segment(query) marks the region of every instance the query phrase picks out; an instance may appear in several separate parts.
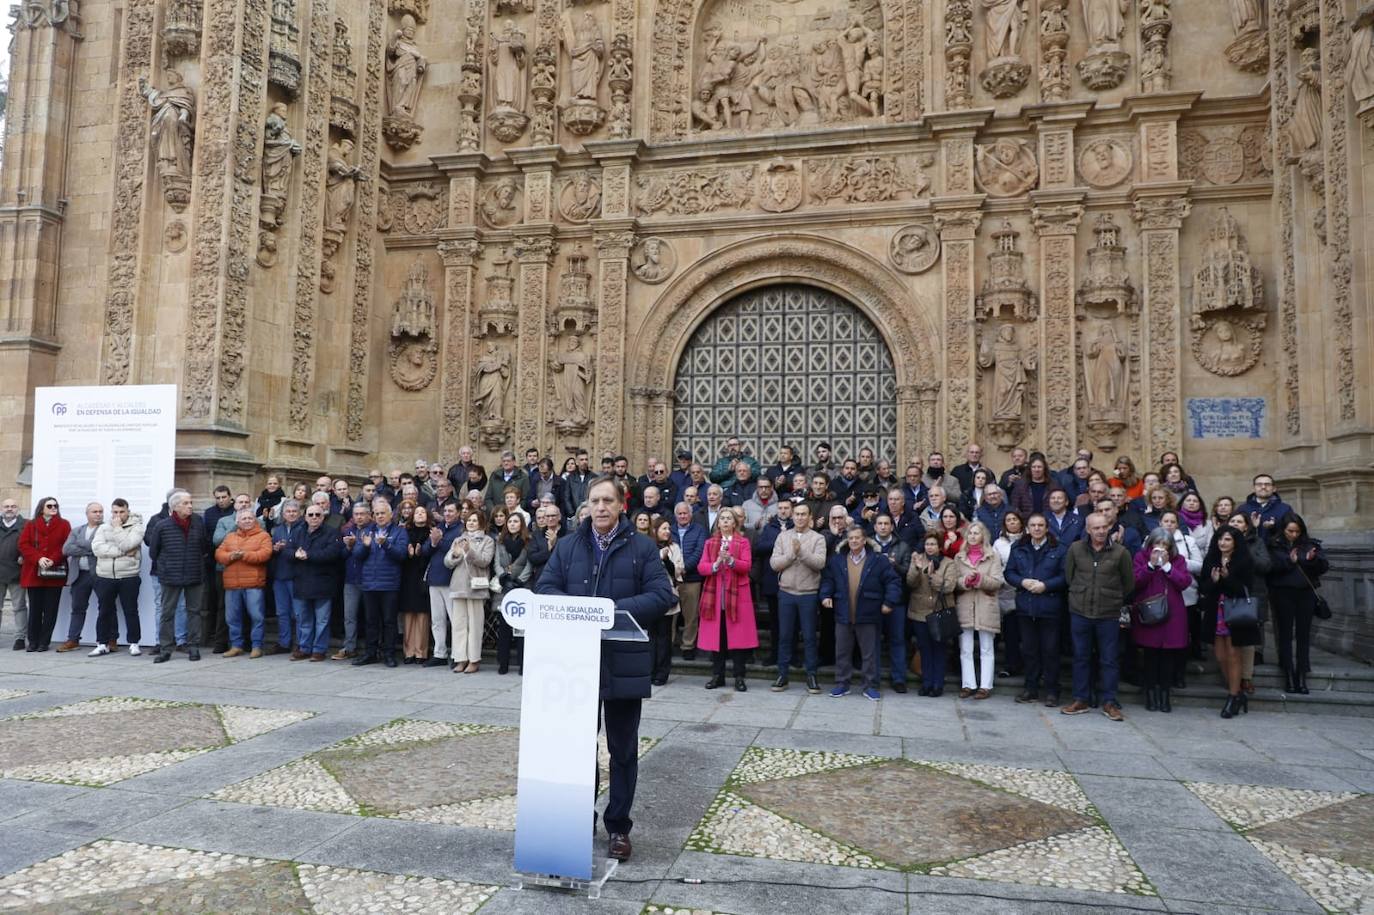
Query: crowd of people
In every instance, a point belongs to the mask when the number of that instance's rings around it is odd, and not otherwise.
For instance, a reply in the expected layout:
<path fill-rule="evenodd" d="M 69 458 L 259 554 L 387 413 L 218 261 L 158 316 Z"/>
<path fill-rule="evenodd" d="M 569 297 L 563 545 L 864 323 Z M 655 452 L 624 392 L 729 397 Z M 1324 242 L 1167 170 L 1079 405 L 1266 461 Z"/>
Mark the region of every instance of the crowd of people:
<path fill-rule="evenodd" d="M 485 642 L 493 642 L 499 674 L 521 664 L 520 640 L 496 610 L 503 594 L 518 587 L 545 590 L 560 542 L 592 529 L 588 496 L 596 480 L 611 479 L 623 494 L 621 525 L 656 548 L 675 594 L 672 608 L 648 621 L 650 683 L 667 683 L 675 657 L 713 656 L 706 687 L 746 690 L 750 659 L 777 668 L 771 690 L 787 691 L 794 676 L 819 695 L 821 668 L 834 666 L 829 696 L 880 699 L 883 679 L 899 694 L 918 676 L 920 696 L 944 695 L 947 665 L 957 659 L 961 699 L 990 697 L 996 676 L 1025 678 L 1016 701 L 1123 719 L 1117 688 L 1123 676 L 1141 686 L 1146 710 L 1170 712 L 1173 690 L 1185 686 L 1186 659 L 1213 652 L 1227 690 L 1223 718 L 1245 713 L 1268 622 L 1287 692 L 1305 694 L 1313 618 L 1326 611 L 1318 589 L 1328 564 L 1321 545 L 1262 473 L 1245 499 L 1219 495 L 1208 504 L 1172 452 L 1144 473 L 1125 455 L 1104 471 L 1084 449 L 1068 467 L 1052 469 L 1043 454 L 1015 448 L 1005 471 L 993 472 L 975 443 L 952 469 L 938 451 L 898 469 L 866 448 L 841 461 L 822 443 L 809 460 L 787 445 L 767 468 L 732 437 L 709 467 L 680 450 L 673 467 L 653 457 L 636 476 L 624 456 L 573 454 L 560 467 L 536 449 L 504 454 L 489 472 L 465 446 L 452 466 L 416 460 L 413 472 L 373 470 L 361 485 L 327 476 L 286 489 L 274 474 L 256 496 L 218 485 L 203 512 L 184 489 L 171 490 L 161 511 L 145 520 L 122 499 L 85 505 L 82 523 L 69 523 L 55 498 L 41 497 L 28 521 L 13 498 L 0 503 L 0 580 L 19 629 L 14 649 L 41 653 L 52 647 L 62 589 L 69 588 L 71 615 L 59 652 L 78 650 L 95 599 L 95 658 L 118 651 L 121 627 L 130 654 L 141 655 L 140 588 L 153 588 L 159 623 L 153 662 L 166 663 L 180 650 L 195 662 L 203 646 L 230 657 L 288 653 L 292 661 L 413 664 L 465 674 L 480 670 Z M 1068 702 L 1061 705 L 1061 655 L 1073 658 Z"/>

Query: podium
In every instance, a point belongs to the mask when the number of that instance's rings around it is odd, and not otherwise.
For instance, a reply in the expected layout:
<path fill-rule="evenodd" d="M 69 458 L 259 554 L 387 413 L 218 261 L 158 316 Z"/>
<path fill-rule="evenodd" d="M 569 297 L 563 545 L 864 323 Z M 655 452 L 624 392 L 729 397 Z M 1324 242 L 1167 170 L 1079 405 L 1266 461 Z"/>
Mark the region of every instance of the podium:
<path fill-rule="evenodd" d="M 648 641 L 648 636 L 630 614 L 616 611 L 612 599 L 538 594 L 519 588 L 504 596 L 500 611 L 509 625 L 525 635 L 517 788 L 515 854 L 516 888 L 534 885 L 585 891 L 595 899 L 617 864 L 612 858 L 594 862 L 594 813 L 601 640 Z"/>

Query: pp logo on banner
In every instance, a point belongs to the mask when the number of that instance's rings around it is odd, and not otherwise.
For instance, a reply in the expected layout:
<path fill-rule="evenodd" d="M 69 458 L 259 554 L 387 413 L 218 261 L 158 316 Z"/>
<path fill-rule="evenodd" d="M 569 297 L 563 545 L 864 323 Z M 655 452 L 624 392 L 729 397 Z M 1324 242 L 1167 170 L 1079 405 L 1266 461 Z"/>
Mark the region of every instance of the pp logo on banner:
<path fill-rule="evenodd" d="M 67 406 L 63 403 L 54 403 L 51 408 L 52 415 L 61 416 L 67 414 Z"/>
<path fill-rule="evenodd" d="M 504 606 L 504 610 L 507 616 L 515 618 L 520 618 L 524 616 L 526 612 L 526 607 L 523 602 L 515 601 L 509 601 Z"/>

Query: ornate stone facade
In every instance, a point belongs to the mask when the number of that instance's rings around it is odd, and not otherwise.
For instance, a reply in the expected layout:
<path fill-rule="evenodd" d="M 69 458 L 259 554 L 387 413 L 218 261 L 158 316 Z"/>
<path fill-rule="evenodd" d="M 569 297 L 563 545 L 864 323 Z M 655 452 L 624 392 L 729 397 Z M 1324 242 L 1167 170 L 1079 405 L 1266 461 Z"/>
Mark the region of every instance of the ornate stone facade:
<path fill-rule="evenodd" d="M 501 447 L 625 451 L 637 464 L 684 442 L 709 450 L 730 431 L 686 411 L 678 367 L 690 343 L 731 327 L 727 304 L 774 286 L 808 287 L 853 307 L 884 345 L 892 389 L 871 435 L 891 460 L 986 439 L 990 455 L 1021 444 L 1064 463 L 1081 444 L 1147 465 L 1174 449 L 1212 492 L 1243 493 L 1253 471 L 1277 470 L 1289 500 L 1342 528 L 1374 527 L 1374 360 L 1369 359 L 1369 222 L 1355 202 L 1370 198 L 1374 15 L 1349 2 L 1045 0 L 365 0 L 127 0 L 120 9 L 88 3 L 67 22 L 17 26 L 0 219 L 0 284 L 13 395 L 0 401 L 17 418 L 34 384 L 174 382 L 182 386 L 182 469 L 196 490 L 272 470 L 345 472 L 474 444 L 487 464 Z M 833 346 L 811 360 L 800 325 L 767 351 L 818 376 L 847 371 Z M 749 444 L 763 453 L 808 431 L 761 421 Z M 26 438 L 0 446 L 11 479 L 28 459 Z M 65 119 L 114 139 L 109 149 L 85 142 Z M 75 93 L 80 103 L 38 104 L 47 92 Z M 392 322 L 401 304 L 428 320 Z"/>

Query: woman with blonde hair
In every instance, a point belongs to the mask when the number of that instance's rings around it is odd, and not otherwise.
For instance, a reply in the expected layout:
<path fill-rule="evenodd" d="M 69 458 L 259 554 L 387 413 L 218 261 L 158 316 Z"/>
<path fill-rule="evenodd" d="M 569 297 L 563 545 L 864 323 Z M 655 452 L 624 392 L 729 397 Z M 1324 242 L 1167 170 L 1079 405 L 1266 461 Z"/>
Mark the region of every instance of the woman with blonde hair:
<path fill-rule="evenodd" d="M 737 692 L 746 692 L 745 661 L 747 651 L 759 646 L 749 576 L 752 560 L 752 547 L 742 533 L 743 513 L 738 507 L 723 507 L 717 515 L 715 528 L 703 551 L 697 570 L 704 578 L 699 605 L 700 628 L 697 647 L 714 653 L 713 674 L 706 684 L 706 689 L 716 689 L 724 684 L 726 651 L 730 653 L 735 681 L 734 687 Z"/>
<path fill-rule="evenodd" d="M 999 608 L 998 594 L 1003 585 L 1003 564 L 994 547 L 987 526 L 974 520 L 963 531 L 963 544 L 954 558 L 954 572 L 957 610 L 961 629 L 960 637 L 961 683 L 960 698 L 986 699 L 991 695 L 994 675 L 994 638 L 1001 628 L 1001 612 Z M 974 666 L 974 646 L 975 634 L 979 644 L 979 667 L 976 677 Z"/>
<path fill-rule="evenodd" d="M 495 555 L 495 541 L 486 530 L 486 519 L 481 510 L 474 510 L 465 518 L 465 531 L 456 538 L 444 559 L 445 566 L 454 571 L 449 583 L 452 669 L 454 673 L 476 673 L 481 659 L 485 604 L 490 593 L 489 578 Z"/>

